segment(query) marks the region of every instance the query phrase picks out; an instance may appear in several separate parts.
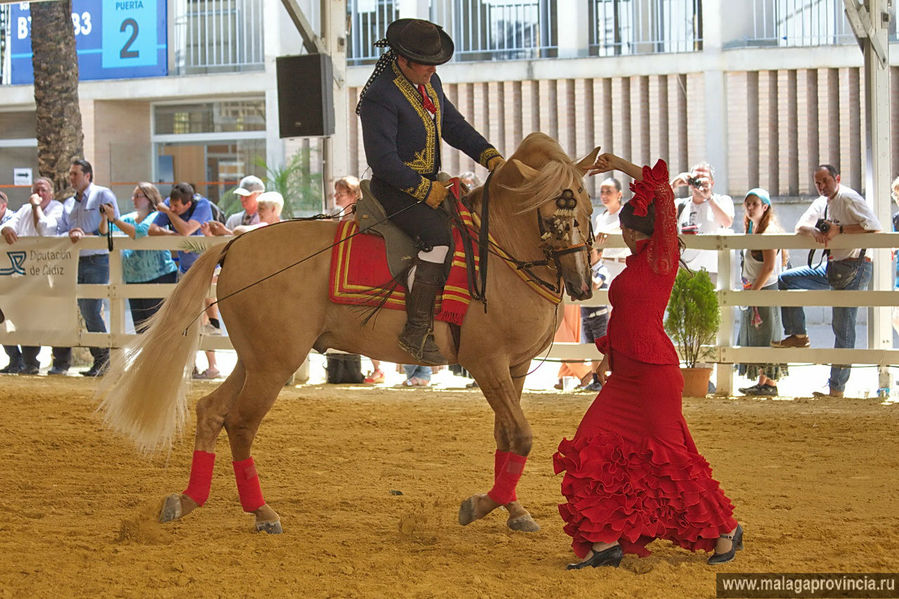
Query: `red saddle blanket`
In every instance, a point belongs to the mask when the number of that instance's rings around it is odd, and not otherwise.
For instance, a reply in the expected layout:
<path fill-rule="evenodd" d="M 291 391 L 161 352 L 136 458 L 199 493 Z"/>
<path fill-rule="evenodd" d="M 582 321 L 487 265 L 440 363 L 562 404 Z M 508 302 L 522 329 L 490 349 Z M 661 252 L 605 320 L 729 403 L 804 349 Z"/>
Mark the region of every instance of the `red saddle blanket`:
<path fill-rule="evenodd" d="M 365 306 L 377 306 L 383 302 L 383 307 L 404 311 L 407 289 L 404 281 L 395 286 L 387 265 L 385 243 L 379 235 L 358 234 L 358 223 L 354 220 L 339 222 L 331 262 L 329 293 L 330 300 L 335 303 Z M 434 319 L 461 326 L 471 300 L 463 244 L 458 230 L 454 225 L 452 231 L 455 249 L 449 274 L 442 295 L 438 296 L 435 302 L 437 313 Z M 467 227 L 474 228 L 470 212 L 458 201 L 458 208 Z M 477 262 L 477 243 L 473 242 L 476 266 Z M 384 297 L 386 293 L 390 293 L 385 302 Z"/>

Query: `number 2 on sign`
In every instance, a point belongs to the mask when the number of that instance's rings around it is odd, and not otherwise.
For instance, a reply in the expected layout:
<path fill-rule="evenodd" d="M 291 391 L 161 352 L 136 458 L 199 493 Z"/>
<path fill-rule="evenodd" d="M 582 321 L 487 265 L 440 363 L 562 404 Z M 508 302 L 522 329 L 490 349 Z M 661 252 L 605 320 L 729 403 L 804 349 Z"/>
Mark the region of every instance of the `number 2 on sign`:
<path fill-rule="evenodd" d="M 92 30 L 91 14 L 85 11 L 80 14 L 73 12 L 71 15 L 75 35 L 89 35 Z"/>
<path fill-rule="evenodd" d="M 123 21 L 120 28 L 120 32 L 125 32 L 129 27 L 131 30 L 131 34 L 120 51 L 120 58 L 124 59 L 129 58 L 135 58 L 139 57 L 139 51 L 129 49 L 136 39 L 139 31 L 139 26 L 136 20 L 132 18 L 128 18 Z"/>

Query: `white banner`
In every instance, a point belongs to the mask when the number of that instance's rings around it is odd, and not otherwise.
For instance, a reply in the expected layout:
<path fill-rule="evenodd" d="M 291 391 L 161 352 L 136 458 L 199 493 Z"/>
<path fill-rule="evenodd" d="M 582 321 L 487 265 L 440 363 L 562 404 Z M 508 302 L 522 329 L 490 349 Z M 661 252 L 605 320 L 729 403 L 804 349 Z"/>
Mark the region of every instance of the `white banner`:
<path fill-rule="evenodd" d="M 0 326 L 0 344 L 21 344 L 15 332 L 27 332 L 29 338 L 49 340 L 56 346 L 77 345 L 79 321 L 75 293 L 77 281 L 78 249 L 66 236 L 48 243 L 45 238 L 40 248 L 30 247 L 30 243 L 0 244 L 0 309 L 5 317 Z"/>

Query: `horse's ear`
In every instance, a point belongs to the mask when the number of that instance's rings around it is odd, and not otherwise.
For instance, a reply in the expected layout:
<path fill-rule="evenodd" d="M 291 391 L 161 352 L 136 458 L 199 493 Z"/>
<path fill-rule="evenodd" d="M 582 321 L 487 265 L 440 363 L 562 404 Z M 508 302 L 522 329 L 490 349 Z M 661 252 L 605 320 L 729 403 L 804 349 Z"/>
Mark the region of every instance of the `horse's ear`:
<path fill-rule="evenodd" d="M 512 158 L 509 162 L 513 165 L 526 180 L 534 178 L 539 172 L 539 171 L 522 162 L 516 158 Z"/>
<path fill-rule="evenodd" d="M 601 148 L 597 146 L 586 156 L 576 163 L 576 167 L 580 170 L 582 174 L 586 174 L 588 170 L 592 167 Z"/>

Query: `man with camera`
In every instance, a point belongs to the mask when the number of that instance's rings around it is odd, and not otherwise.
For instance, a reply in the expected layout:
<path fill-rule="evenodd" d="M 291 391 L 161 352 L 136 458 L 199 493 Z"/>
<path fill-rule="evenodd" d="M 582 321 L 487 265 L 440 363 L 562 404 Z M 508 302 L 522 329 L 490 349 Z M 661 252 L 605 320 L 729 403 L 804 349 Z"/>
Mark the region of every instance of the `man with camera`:
<path fill-rule="evenodd" d="M 98 235 L 101 218 L 100 205 L 109 204 L 114 208 L 115 217 L 120 216 L 116 198 L 110 189 L 94 184 L 92 166 L 87 160 L 77 159 L 72 162 L 69 171 L 69 181 L 75 193 L 63 202 L 63 210 L 57 225 L 57 234 L 67 234 L 74 244 L 85 236 Z M 77 280 L 78 284 L 109 284 L 109 254 L 106 249 L 80 250 Z M 77 299 L 88 332 L 107 333 L 102 314 L 102 299 Z M 90 347 L 93 363 L 90 369 L 81 373 L 86 376 L 96 377 L 105 373 L 109 355 L 109 348 Z M 68 355 L 61 357 L 59 365 L 55 364 L 47 374 L 65 374 L 67 366 L 71 361 L 69 349 Z"/>
<path fill-rule="evenodd" d="M 734 217 L 734 207 L 732 197 L 713 193 L 714 183 L 714 171 L 708 162 L 702 162 L 693 166 L 689 173 L 681 173 L 671 181 L 671 185 L 675 190 L 684 185 L 689 186 L 691 196 L 678 204 L 678 231 L 682 234 L 721 234 L 730 230 Z M 693 271 L 704 267 L 709 273 L 714 283 L 717 277 L 717 253 L 712 251 L 694 250 L 683 251 L 682 260 Z"/>
<path fill-rule="evenodd" d="M 838 235 L 845 234 L 874 233 L 881 230 L 881 226 L 873 210 L 857 192 L 840 184 L 840 174 L 834 166 L 822 163 L 814 170 L 814 182 L 819 195 L 800 218 L 795 227 L 796 234 L 810 236 L 824 246 Z M 809 255 L 808 265 L 790 269 L 781 273 L 778 283 L 779 289 L 838 289 L 855 290 L 867 288 L 872 276 L 873 267 L 865 249 L 825 249 L 824 255 L 818 264 L 813 265 L 813 251 Z M 804 308 L 800 306 L 785 306 L 781 308 L 785 337 L 781 342 L 772 342 L 773 347 L 806 347 L 810 345 L 806 328 Z M 855 348 L 855 327 L 858 307 L 836 307 L 832 307 L 832 327 L 835 337 L 834 348 Z M 842 397 L 850 374 L 850 365 L 832 365 L 827 392 L 815 392 L 816 396 Z"/>

